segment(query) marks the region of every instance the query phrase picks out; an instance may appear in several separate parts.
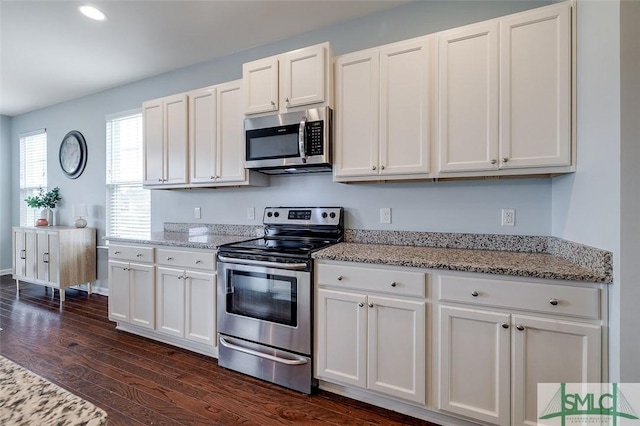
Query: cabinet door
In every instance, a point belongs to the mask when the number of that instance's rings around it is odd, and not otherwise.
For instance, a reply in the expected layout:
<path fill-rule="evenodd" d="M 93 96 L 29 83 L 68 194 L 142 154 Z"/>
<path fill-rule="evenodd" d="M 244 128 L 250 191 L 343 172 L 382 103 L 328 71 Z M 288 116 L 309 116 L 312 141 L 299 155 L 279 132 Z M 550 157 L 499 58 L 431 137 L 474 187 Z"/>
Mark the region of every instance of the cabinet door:
<path fill-rule="evenodd" d="M 26 276 L 26 245 L 25 232 L 20 229 L 14 229 L 12 234 L 13 236 L 13 273 L 16 278 L 21 278 Z"/>
<path fill-rule="evenodd" d="M 186 339 L 210 345 L 214 345 L 216 341 L 216 317 L 215 313 L 216 277 L 214 273 L 205 273 L 186 270 L 186 280 L 185 335 Z"/>
<path fill-rule="evenodd" d="M 570 5 L 565 4 L 553 7 L 505 18 L 500 21 L 501 64 L 500 73 L 501 111 L 500 115 L 501 167 L 515 168 L 522 167 L 567 166 L 571 161 L 571 63 Z"/>
<path fill-rule="evenodd" d="M 252 114 L 276 111 L 278 110 L 278 88 L 278 58 L 268 58 L 266 59 L 243 64 L 243 83 L 245 90 L 245 114 Z"/>
<path fill-rule="evenodd" d="M 242 182 L 246 180 L 246 171 L 244 167 L 245 156 L 242 105 L 242 81 L 239 80 L 217 86 L 217 148 L 216 153 L 217 165 L 216 182 Z"/>
<path fill-rule="evenodd" d="M 36 278 L 37 258 L 36 245 L 36 235 L 34 230 L 25 230 L 25 250 L 26 254 L 25 267 L 25 277 L 32 280 Z"/>
<path fill-rule="evenodd" d="M 155 280 L 154 267 L 150 265 L 136 264 L 132 263 L 129 265 L 130 289 L 129 297 L 130 299 L 130 312 L 129 323 L 149 329 L 155 329 Z"/>
<path fill-rule="evenodd" d="M 327 54 L 324 46 L 314 46 L 297 50 L 284 55 L 282 60 L 281 69 L 283 85 L 281 99 L 282 105 L 286 108 L 324 102 L 325 98 L 325 63 Z"/>
<path fill-rule="evenodd" d="M 334 380 L 347 384 L 365 388 L 366 384 L 367 319 L 366 296 L 361 294 L 319 289 L 317 304 L 317 351 L 316 377 L 320 378 Z"/>
<path fill-rule="evenodd" d="M 601 325 L 587 324 L 525 316 L 513 315 L 513 334 L 514 345 L 513 360 L 513 395 L 514 425 L 537 425 L 537 383 L 577 383 L 588 382 L 597 383 L 601 382 Z"/>
<path fill-rule="evenodd" d="M 188 133 L 189 137 L 190 179 L 190 183 L 210 183 L 215 180 L 216 172 L 216 136 L 217 132 L 216 119 L 217 115 L 216 108 L 216 88 L 207 88 L 200 90 L 188 93 L 189 107 L 189 129 Z"/>
<path fill-rule="evenodd" d="M 493 312 L 446 306 L 442 306 L 439 313 L 440 325 L 440 338 L 438 352 L 440 368 L 438 372 L 440 386 L 438 398 L 438 409 L 450 412 L 493 424 L 509 425 L 510 418 L 510 315 L 506 313 Z"/>
<path fill-rule="evenodd" d="M 119 322 L 129 322 L 130 316 L 130 285 L 129 264 L 125 262 L 110 260 L 108 262 L 109 274 L 108 278 L 109 284 L 109 295 L 108 300 L 109 320 Z"/>
<path fill-rule="evenodd" d="M 335 154 L 334 175 L 338 177 L 378 175 L 379 153 L 379 49 L 371 49 L 365 51 L 342 56 L 337 59 L 335 65 L 336 86 L 335 91 L 336 97 Z"/>
<path fill-rule="evenodd" d="M 180 94 L 163 99 L 164 115 L 165 159 L 164 184 L 183 184 L 187 182 L 188 174 L 188 154 L 187 119 L 188 106 L 186 94 Z"/>
<path fill-rule="evenodd" d="M 430 169 L 430 116 L 429 105 L 430 89 L 429 38 L 423 38 L 393 45 L 380 49 L 380 175 L 413 174 L 428 174 Z"/>
<path fill-rule="evenodd" d="M 426 361 L 425 357 L 426 343 L 425 303 L 380 297 L 368 296 L 368 381 L 367 388 L 422 404 L 425 404 L 426 369 Z"/>
<path fill-rule="evenodd" d="M 161 267 L 157 267 L 157 302 L 156 306 L 157 318 L 157 323 L 156 330 L 162 333 L 178 337 L 184 337 L 184 332 L 185 282 L 185 274 L 184 270 Z"/>
<path fill-rule="evenodd" d="M 163 172 L 165 158 L 163 137 L 163 114 L 162 101 L 159 99 L 151 101 L 144 102 L 142 107 L 143 121 L 143 128 L 144 132 L 143 136 L 144 146 L 144 174 L 143 185 L 158 185 L 163 183 L 164 176 Z"/>
<path fill-rule="evenodd" d="M 54 283 L 59 283 L 58 275 L 59 257 L 58 243 L 59 239 L 57 234 L 38 230 L 35 235 L 36 241 L 36 278 L 39 280 Z"/>
<path fill-rule="evenodd" d="M 488 170 L 497 169 L 498 147 L 499 66 L 498 47 L 498 22 L 492 22 L 466 26 L 461 29 L 443 33 L 439 38 L 439 135 L 438 140 L 440 172 Z"/>

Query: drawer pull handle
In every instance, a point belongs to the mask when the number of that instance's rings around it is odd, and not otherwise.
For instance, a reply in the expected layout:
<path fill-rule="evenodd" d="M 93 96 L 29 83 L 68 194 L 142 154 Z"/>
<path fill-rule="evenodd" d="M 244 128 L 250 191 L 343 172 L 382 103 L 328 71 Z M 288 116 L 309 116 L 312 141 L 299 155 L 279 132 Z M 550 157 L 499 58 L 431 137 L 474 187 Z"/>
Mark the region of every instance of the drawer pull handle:
<path fill-rule="evenodd" d="M 168 261 L 172 261 L 173 259 L 173 257 L 167 257 L 166 260 Z"/>
<path fill-rule="evenodd" d="M 517 326 L 516 324 L 516 328 L 520 331 L 522 331 L 526 328 L 525 327 L 519 324 Z"/>
<path fill-rule="evenodd" d="M 338 281 L 342 281 L 343 280 L 343 276 L 338 276 L 337 279 Z"/>
<path fill-rule="evenodd" d="M 202 261 L 200 260 L 196 260 L 195 263 L 198 264 L 202 263 Z"/>
<path fill-rule="evenodd" d="M 479 293 L 476 291 L 474 291 L 470 294 L 474 297 L 478 297 Z"/>
<path fill-rule="evenodd" d="M 358 307 L 363 307 L 364 305 L 361 301 L 359 304 L 358 302 Z"/>
<path fill-rule="evenodd" d="M 397 285 L 397 283 L 395 282 L 391 282 L 391 287 L 396 287 Z"/>
<path fill-rule="evenodd" d="M 557 299 L 553 298 L 551 298 L 549 302 L 550 304 L 554 306 L 558 305 L 558 303 L 559 303 Z"/>
<path fill-rule="evenodd" d="M 121 254 L 121 251 L 114 251 L 114 254 L 118 255 L 116 254 Z"/>
<path fill-rule="evenodd" d="M 137 252 L 136 257 L 138 257 L 138 258 L 143 256 L 143 254 L 142 253 L 138 253 Z"/>
<path fill-rule="evenodd" d="M 371 303 L 370 303 L 367 305 L 371 308 L 373 308 L 375 305 Z"/>
<path fill-rule="evenodd" d="M 509 324 L 505 323 L 503 323 L 501 324 L 502 328 L 507 329 L 509 328 Z"/>

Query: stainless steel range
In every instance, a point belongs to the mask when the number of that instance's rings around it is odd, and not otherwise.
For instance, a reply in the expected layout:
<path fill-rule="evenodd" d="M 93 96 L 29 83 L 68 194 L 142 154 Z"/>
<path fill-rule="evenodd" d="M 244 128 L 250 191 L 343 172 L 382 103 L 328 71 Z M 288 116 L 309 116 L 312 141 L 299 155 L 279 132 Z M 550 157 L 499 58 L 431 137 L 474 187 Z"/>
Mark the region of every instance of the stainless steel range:
<path fill-rule="evenodd" d="M 315 251 L 341 241 L 344 235 L 343 209 L 339 207 L 266 207 L 264 213 L 265 237 L 248 241 L 220 246 L 218 257 L 218 294 L 219 366 L 235 370 L 302 392 L 311 393 L 313 385 L 312 345 L 313 327 L 313 263 L 311 254 Z"/>

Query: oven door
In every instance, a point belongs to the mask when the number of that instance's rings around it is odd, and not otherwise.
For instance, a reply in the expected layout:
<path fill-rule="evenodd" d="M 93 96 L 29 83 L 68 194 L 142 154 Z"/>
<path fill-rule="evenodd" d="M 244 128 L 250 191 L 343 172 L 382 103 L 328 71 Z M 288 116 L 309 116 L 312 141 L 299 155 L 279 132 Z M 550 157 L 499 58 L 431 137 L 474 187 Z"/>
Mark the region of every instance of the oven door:
<path fill-rule="evenodd" d="M 287 265 L 293 268 L 275 267 L 273 262 L 262 262 L 254 260 L 232 259 L 224 260 L 225 256 L 218 256 L 218 331 L 223 334 L 306 355 L 311 355 L 311 273 L 306 262 Z M 251 261 L 251 265 L 242 263 Z"/>

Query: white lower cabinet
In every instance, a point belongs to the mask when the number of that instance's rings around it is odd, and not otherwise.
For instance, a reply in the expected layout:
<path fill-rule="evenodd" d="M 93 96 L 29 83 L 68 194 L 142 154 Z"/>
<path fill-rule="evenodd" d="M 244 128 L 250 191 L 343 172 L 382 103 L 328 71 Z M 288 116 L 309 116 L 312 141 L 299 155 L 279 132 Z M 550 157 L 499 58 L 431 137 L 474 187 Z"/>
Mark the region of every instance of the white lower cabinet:
<path fill-rule="evenodd" d="M 388 287 L 390 295 L 349 291 L 349 287 L 356 289 L 368 283 L 367 269 L 343 267 L 335 270 L 335 274 L 351 273 L 351 275 L 334 275 L 345 285 L 340 288 L 322 288 L 332 283 L 321 278 L 333 274 L 332 265 L 318 265 L 320 280 L 316 300 L 316 329 L 317 343 L 316 376 L 321 379 L 370 390 L 424 405 L 425 397 L 426 302 L 422 299 L 410 300 L 393 296 L 395 288 L 402 292 L 404 282 L 387 280 L 385 274 L 377 275 L 377 280 Z M 422 285 L 424 293 L 424 274 L 417 274 L 418 285 Z"/>
<path fill-rule="evenodd" d="M 556 291 L 548 285 L 525 282 L 501 281 L 480 278 L 440 276 L 440 300 L 446 300 L 439 307 L 438 379 L 439 383 L 438 409 L 480 421 L 502 425 L 537 425 L 537 383 L 551 383 L 600 382 L 602 378 L 602 325 L 599 317 L 593 317 L 591 306 L 600 302 L 598 289 L 557 285 Z M 539 300 L 545 300 L 555 314 L 548 314 L 546 305 L 539 309 L 544 315 L 530 314 L 507 308 L 509 297 L 516 308 L 522 304 L 522 293 L 531 298 L 529 306 L 535 306 Z M 500 293 L 506 282 L 509 287 L 508 294 Z M 498 303 L 503 305 L 501 309 L 490 309 Z M 586 300 L 585 295 L 590 295 L 593 300 Z"/>
<path fill-rule="evenodd" d="M 155 292 L 154 269 L 153 265 L 147 264 L 139 264 L 113 260 L 109 260 L 109 317 L 112 321 L 129 323 L 149 329 L 155 329 Z"/>

